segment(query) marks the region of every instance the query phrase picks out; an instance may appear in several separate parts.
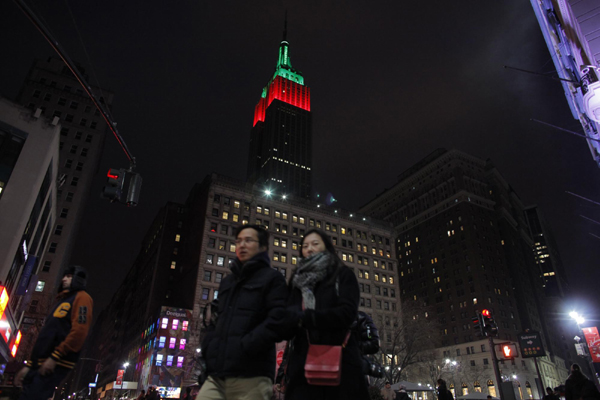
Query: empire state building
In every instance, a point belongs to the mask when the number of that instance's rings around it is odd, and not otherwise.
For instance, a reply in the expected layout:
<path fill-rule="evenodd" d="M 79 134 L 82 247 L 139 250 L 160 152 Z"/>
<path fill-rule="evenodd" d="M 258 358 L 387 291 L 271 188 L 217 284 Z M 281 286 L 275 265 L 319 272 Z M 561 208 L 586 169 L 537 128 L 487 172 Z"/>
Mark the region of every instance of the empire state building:
<path fill-rule="evenodd" d="M 248 181 L 265 190 L 269 190 L 279 195 L 290 195 L 303 198 L 309 198 L 311 194 L 312 152 L 312 118 L 310 110 L 310 90 L 304 83 L 304 78 L 301 73 L 292 67 L 289 55 L 289 44 L 286 39 L 286 31 L 279 48 L 279 56 L 274 75 L 263 89 L 261 98 L 255 108 L 253 126 L 251 133 L 248 166 Z"/>

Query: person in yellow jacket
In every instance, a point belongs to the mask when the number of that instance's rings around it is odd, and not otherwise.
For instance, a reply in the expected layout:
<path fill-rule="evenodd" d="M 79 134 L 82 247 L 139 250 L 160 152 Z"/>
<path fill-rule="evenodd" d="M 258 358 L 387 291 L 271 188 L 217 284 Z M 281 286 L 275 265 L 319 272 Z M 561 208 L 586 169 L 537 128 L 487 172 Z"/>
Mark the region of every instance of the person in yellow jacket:
<path fill-rule="evenodd" d="M 30 358 L 23 369 L 19 371 L 15 379 L 15 386 L 24 386 L 19 400 L 45 400 L 52 397 L 55 389 L 62 381 L 74 366 L 78 359 L 92 322 L 93 301 L 89 294 L 85 291 L 87 275 L 86 270 L 79 266 L 75 266 L 65 269 L 57 298 L 57 302 L 46 319 L 32 351 Z"/>

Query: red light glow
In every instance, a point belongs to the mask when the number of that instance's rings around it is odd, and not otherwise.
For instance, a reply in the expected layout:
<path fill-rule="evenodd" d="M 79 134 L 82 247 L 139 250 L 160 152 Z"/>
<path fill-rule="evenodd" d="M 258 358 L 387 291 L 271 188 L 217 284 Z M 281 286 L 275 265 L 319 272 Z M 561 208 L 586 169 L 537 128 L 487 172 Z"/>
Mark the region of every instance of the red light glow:
<path fill-rule="evenodd" d="M 506 358 L 510 358 L 512 355 L 512 350 L 508 345 L 504 345 L 506 346 L 503 346 L 502 350 Z"/>
<path fill-rule="evenodd" d="M 485 309 L 483 310 L 482 310 L 481 314 L 486 317 L 490 317 L 490 311 L 486 309 Z"/>
<path fill-rule="evenodd" d="M 9 300 L 9 296 L 5 287 L 0 286 L 1 290 L 0 299 L 0 318 L 2 317 L 7 306 Z"/>
<path fill-rule="evenodd" d="M 11 349 L 11 354 L 14 358 L 15 357 L 22 337 L 21 331 L 19 330 L 16 336 L 16 339 Z"/>
<path fill-rule="evenodd" d="M 255 108 L 254 122 L 253 125 L 254 127 L 258 121 L 264 121 L 266 110 L 275 99 L 305 110 L 310 112 L 310 88 L 279 76 L 278 76 L 270 82 L 267 90 L 267 94 L 265 98 L 261 98 Z"/>
<path fill-rule="evenodd" d="M 119 177 L 119 175 L 115 174 L 111 174 L 112 169 L 108 171 L 107 176 L 109 178 L 114 179 L 118 179 Z"/>

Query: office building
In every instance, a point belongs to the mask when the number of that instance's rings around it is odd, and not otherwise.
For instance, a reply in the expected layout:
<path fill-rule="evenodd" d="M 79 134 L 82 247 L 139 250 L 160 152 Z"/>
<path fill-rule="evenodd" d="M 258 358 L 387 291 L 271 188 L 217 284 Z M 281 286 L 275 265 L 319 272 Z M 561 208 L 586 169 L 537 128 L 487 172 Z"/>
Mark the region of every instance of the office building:
<path fill-rule="evenodd" d="M 565 95 L 574 119 L 579 120 L 593 159 L 600 166 L 600 38 L 598 34 L 600 27 L 600 3 L 593 1 L 577 1 L 571 0 L 559 2 L 548 0 L 530 0 L 555 67 L 556 73 L 561 80 Z"/>
<path fill-rule="evenodd" d="M 29 110 L 0 97 L 0 227 L 0 293 L 0 332 L 4 340 L 0 340 L 0 364 L 4 364 L 16 354 L 10 354 L 18 338 L 22 347 L 27 347 L 31 334 L 25 327 L 19 332 L 18 327 L 25 311 L 34 294 L 44 290 L 46 283 L 43 278 L 39 277 L 36 269 L 39 261 L 48 247 L 49 237 L 56 217 L 56 180 L 58 168 L 59 126 L 57 119 L 49 120 L 43 117 L 41 110 Z"/>
<path fill-rule="evenodd" d="M 279 58 L 272 78 L 263 89 L 261 97 L 255 109 L 253 126 L 251 130 L 248 166 L 248 181 L 256 184 L 259 190 L 267 189 L 302 198 L 311 198 L 312 150 L 312 117 L 310 105 L 310 89 L 305 85 L 302 73 L 292 67 L 289 52 L 289 46 L 285 34 L 279 48 Z"/>
<path fill-rule="evenodd" d="M 547 343 L 550 334 L 542 312 L 543 283 L 532 255 L 533 240 L 530 236 L 523 203 L 492 163 L 455 150 L 439 149 L 399 175 L 397 183 L 361 208 L 361 213 L 392 223 L 395 229 L 399 269 L 400 301 L 415 301 L 419 303 L 425 316 L 437 319 L 441 327 L 440 357 L 459 362 L 465 370 L 476 372 L 470 380 L 452 382 L 451 390 L 457 390 L 459 395 L 471 390 L 483 390 L 496 395 L 497 385 L 493 372 L 487 339 L 480 339 L 472 326 L 472 318 L 484 309 L 491 310 L 498 325 L 498 341 L 517 343 L 518 333 L 528 329 L 541 333 Z M 566 369 L 564 358 L 556 357 L 539 357 L 546 382 L 536 382 L 535 368 L 531 362 L 521 358 L 501 369 L 517 376 L 513 386 L 536 397 L 541 396 L 540 387 L 549 382 L 558 383 Z"/>
<path fill-rule="evenodd" d="M 36 269 L 37 278 L 45 284 L 43 291 L 34 293 L 22 323 L 28 327 L 34 326 L 40 327 L 49 310 L 61 278 L 61 272 L 67 267 L 87 199 L 91 188 L 92 178 L 97 171 L 107 128 L 102 117 L 71 72 L 61 60 L 56 58 L 50 58 L 44 61 L 36 60 L 29 72 L 17 98 L 18 103 L 32 110 L 40 109 L 44 117 L 53 119 L 57 118 L 60 124 L 59 158 L 57 162 L 58 184 L 56 202 L 57 216 L 50 231 L 49 246 L 41 256 Z M 97 87 L 90 88 L 108 110 L 112 101 L 113 93 Z M 85 75 L 85 70 L 79 66 L 79 70 Z"/>

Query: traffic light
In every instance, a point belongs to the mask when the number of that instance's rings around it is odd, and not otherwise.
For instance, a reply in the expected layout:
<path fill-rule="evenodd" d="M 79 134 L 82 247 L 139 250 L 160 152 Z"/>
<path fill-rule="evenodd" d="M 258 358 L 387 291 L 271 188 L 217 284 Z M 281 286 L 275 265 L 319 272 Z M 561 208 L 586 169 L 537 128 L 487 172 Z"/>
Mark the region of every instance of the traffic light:
<path fill-rule="evenodd" d="M 474 329 L 477 336 L 484 336 L 483 325 L 482 317 L 481 313 L 477 312 L 477 316 L 472 318 L 472 328 Z"/>
<path fill-rule="evenodd" d="M 490 310 L 484 309 L 481 313 L 483 329 L 485 333 L 485 335 L 489 337 L 493 337 L 497 336 L 498 332 L 498 327 Z"/>
<path fill-rule="evenodd" d="M 125 174 L 125 169 L 118 169 L 110 168 L 107 174 L 107 182 L 104 188 L 103 187 L 102 197 L 109 199 L 112 202 L 116 201 L 120 201 Z"/>
<path fill-rule="evenodd" d="M 503 343 L 495 345 L 496 349 L 497 358 L 500 360 L 515 359 L 513 358 L 518 357 L 517 345 L 509 342 L 505 342 L 507 343 Z"/>

